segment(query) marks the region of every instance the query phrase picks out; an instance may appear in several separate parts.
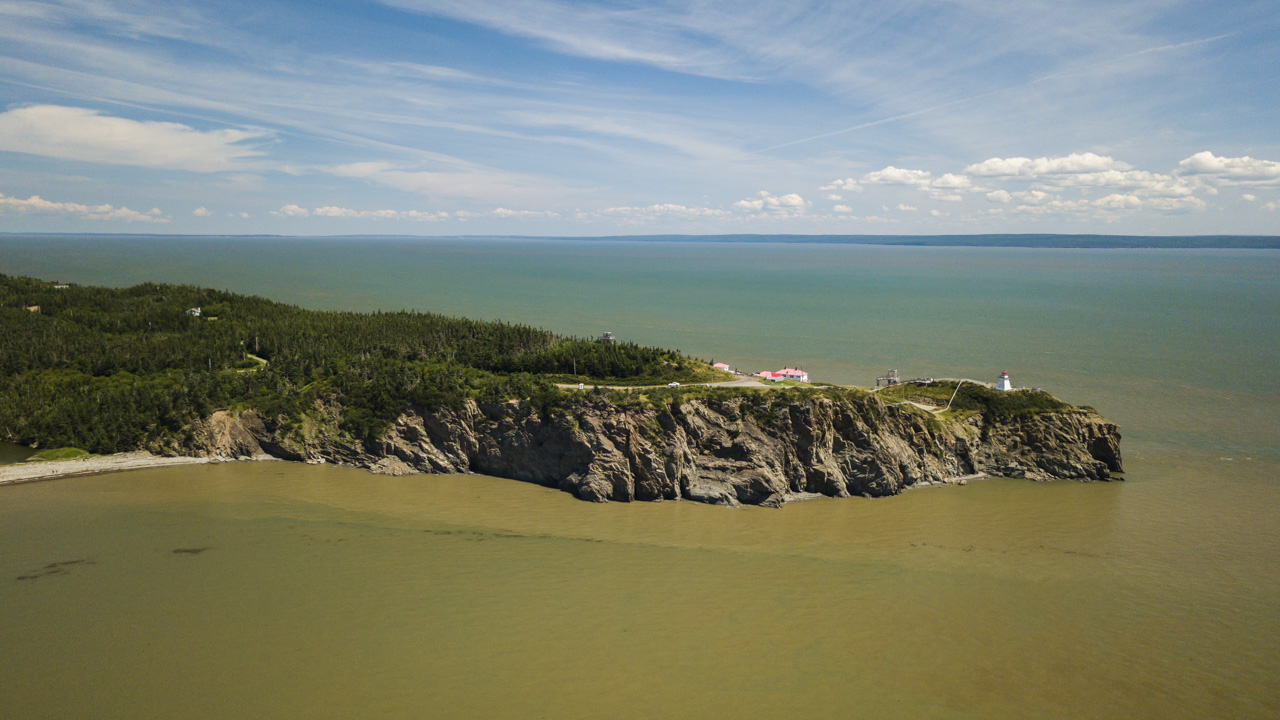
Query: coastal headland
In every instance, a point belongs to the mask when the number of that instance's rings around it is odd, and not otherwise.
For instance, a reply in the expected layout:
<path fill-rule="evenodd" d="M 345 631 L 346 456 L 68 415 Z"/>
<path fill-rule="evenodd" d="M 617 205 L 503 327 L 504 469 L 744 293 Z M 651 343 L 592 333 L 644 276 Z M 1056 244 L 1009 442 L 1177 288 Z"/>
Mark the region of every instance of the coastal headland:
<path fill-rule="evenodd" d="M 902 397 L 843 387 L 754 387 L 724 383 L 729 376 L 676 351 L 598 339 L 566 338 L 533 328 L 415 313 L 342 313 L 309 311 L 264 300 L 186 286 L 145 285 L 118 291 L 0 276 L 0 314 L 6 344 L 0 382 L 0 437 L 32 446 L 84 448 L 107 458 L 10 466 L 0 477 L 26 480 L 167 463 L 273 458 L 368 468 L 377 473 L 480 473 L 552 486 L 589 501 L 690 500 L 724 505 L 781 503 L 810 497 L 891 496 L 911 487 L 953 483 L 984 474 L 1033 479 L 1109 480 L 1122 470 L 1118 428 L 1089 408 L 1072 407 L 1041 391 L 1000 392 L 983 386 L 942 382 Z M 926 410 L 919 400 L 950 397 L 946 412 Z"/>
<path fill-rule="evenodd" d="M 1090 410 L 1072 409 L 1005 417 L 970 414 L 962 420 L 942 422 L 915 408 L 891 405 L 868 393 L 844 390 L 738 394 L 728 391 L 670 396 L 670 401 L 622 403 L 584 392 L 545 414 L 524 400 L 489 403 L 466 402 L 460 409 L 406 413 L 377 441 L 355 442 L 323 429 L 336 423 L 317 424 L 301 436 L 282 433 L 280 425 L 255 413 L 217 413 L 195 426 L 192 441 L 166 451 L 220 459 L 276 458 L 364 467 L 378 473 L 479 473 L 556 487 L 590 502 L 689 500 L 725 505 L 752 504 L 776 505 L 808 497 L 889 496 L 912 487 L 963 482 L 966 478 L 986 474 L 1042 480 L 1109 480 L 1122 470 L 1118 428 Z M 326 408 L 335 422 L 339 408 Z"/>

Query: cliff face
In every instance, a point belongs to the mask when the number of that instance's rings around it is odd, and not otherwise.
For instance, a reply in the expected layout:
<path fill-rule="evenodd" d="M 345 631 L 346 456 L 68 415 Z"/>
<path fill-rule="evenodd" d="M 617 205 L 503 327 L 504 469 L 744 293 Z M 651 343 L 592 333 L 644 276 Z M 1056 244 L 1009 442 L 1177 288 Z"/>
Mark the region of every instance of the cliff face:
<path fill-rule="evenodd" d="M 1072 411 L 992 422 L 977 414 L 961 422 L 941 424 L 922 412 L 885 404 L 875 397 L 838 399 L 818 395 L 763 407 L 748 400 L 690 400 L 678 406 L 639 409 L 583 398 L 543 415 L 525 402 L 467 403 L 459 410 L 404 414 L 380 441 L 356 441 L 335 430 L 341 408 L 319 408 L 315 422 L 289 430 L 251 412 L 235 416 L 223 411 L 192 427 L 192 440 L 167 452 L 230 458 L 266 455 L 292 460 L 338 463 L 390 474 L 475 472 L 557 487 L 591 502 L 688 499 L 717 504 L 777 504 L 809 494 L 887 496 L 914 485 L 953 482 L 981 473 L 1033 479 L 1107 480 L 1121 469 L 1118 428 L 1092 412 Z"/>

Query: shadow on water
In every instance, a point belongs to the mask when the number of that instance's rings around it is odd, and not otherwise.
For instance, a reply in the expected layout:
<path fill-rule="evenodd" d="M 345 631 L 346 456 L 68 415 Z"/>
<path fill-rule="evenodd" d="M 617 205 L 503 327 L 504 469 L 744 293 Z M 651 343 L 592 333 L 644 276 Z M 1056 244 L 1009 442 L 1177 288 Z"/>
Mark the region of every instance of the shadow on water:
<path fill-rule="evenodd" d="M 0 465 L 17 463 L 25 460 L 35 453 L 35 449 L 12 443 L 0 441 Z"/>

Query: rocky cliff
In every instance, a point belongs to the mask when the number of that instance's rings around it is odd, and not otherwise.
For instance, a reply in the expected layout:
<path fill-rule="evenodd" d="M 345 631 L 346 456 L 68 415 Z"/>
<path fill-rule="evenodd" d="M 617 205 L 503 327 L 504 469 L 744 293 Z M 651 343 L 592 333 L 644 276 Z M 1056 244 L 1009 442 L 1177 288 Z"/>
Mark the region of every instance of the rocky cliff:
<path fill-rule="evenodd" d="M 813 494 L 832 496 L 887 496 L 921 484 L 960 482 L 966 475 L 987 474 L 1034 479 L 1108 480 L 1122 470 L 1117 427 L 1089 410 L 1071 410 L 995 420 L 978 414 L 945 423 L 911 407 L 888 405 L 872 394 L 812 394 L 805 396 L 758 395 L 716 399 L 695 398 L 657 406 L 620 406 L 602 398 L 580 395 L 553 409 L 539 411 L 530 402 L 466 403 L 456 409 L 406 413 L 377 441 L 357 440 L 337 430 L 342 408 L 319 406 L 304 425 L 287 427 L 255 413 L 219 413 L 193 426 L 186 442 L 163 449 L 169 453 L 231 459 L 267 455 L 290 460 L 336 463 L 386 473 L 480 473 L 557 487 L 591 502 L 686 499 L 726 505 L 779 503 Z"/>

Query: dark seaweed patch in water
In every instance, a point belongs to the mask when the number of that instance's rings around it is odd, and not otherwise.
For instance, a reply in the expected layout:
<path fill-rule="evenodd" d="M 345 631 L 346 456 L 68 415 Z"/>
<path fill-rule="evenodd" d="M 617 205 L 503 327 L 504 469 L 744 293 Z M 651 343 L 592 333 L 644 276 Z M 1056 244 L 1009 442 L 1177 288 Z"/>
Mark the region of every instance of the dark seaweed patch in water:
<path fill-rule="evenodd" d="M 94 564 L 94 561 L 86 559 L 71 560 L 52 562 L 47 564 L 41 568 L 32 571 L 27 574 L 18 576 L 14 579 L 20 581 L 28 580 L 32 581 L 52 575 L 67 574 L 70 566 L 85 564 Z"/>
<path fill-rule="evenodd" d="M 198 547 L 196 548 L 178 548 L 171 551 L 175 554 L 186 554 L 197 555 L 205 551 L 214 548 L 208 547 Z"/>

